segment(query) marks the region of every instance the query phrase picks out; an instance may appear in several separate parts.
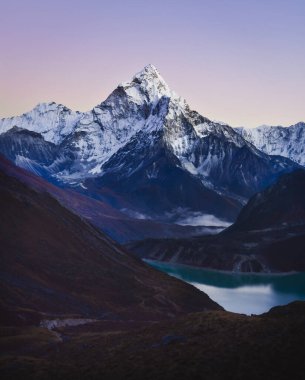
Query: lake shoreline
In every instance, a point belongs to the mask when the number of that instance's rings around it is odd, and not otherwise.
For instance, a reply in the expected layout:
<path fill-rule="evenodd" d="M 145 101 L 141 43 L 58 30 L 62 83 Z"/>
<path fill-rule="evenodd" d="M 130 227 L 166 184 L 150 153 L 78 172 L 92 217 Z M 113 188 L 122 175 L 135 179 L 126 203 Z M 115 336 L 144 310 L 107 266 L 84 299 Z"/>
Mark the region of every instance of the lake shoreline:
<path fill-rule="evenodd" d="M 304 271 L 300 271 L 278 272 L 240 272 L 236 271 L 224 270 L 207 267 L 193 265 L 173 262 L 157 260 L 149 258 L 150 259 L 144 258 L 142 258 L 142 261 L 148 264 L 149 264 L 149 262 L 155 263 L 166 264 L 179 267 L 184 267 L 196 270 L 204 270 L 213 272 L 226 274 L 233 275 L 247 276 L 251 275 L 256 276 L 287 276 L 295 274 L 300 274 L 305 273 Z"/>
<path fill-rule="evenodd" d="M 259 315 L 267 312 L 273 307 L 286 305 L 291 302 L 296 301 L 305 301 L 305 272 L 273 273 L 234 272 L 215 270 L 182 264 L 178 264 L 155 260 L 145 259 L 144 262 L 156 269 L 190 284 L 208 295 L 211 299 L 219 304 L 227 311 L 239 314 L 252 315 Z"/>

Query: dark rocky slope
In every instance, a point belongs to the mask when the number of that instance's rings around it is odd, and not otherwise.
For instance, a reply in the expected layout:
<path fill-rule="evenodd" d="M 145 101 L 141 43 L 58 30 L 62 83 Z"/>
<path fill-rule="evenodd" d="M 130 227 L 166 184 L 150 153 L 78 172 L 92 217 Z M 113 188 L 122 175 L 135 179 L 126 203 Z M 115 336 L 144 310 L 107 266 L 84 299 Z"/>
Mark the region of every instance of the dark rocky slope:
<path fill-rule="evenodd" d="M 272 186 L 253 196 L 242 210 L 237 219 L 236 223 L 217 235 L 187 239 L 170 239 L 156 240 L 150 239 L 129 244 L 128 248 L 142 257 L 216 269 L 250 272 L 278 271 L 282 272 L 291 271 L 305 271 L 305 170 L 298 170 L 292 173 L 284 175 Z"/>
<path fill-rule="evenodd" d="M 265 190 L 252 197 L 247 204 L 241 211 L 235 223 L 227 229 L 226 233 L 234 231 L 242 231 L 259 230 L 269 228 L 283 227 L 291 225 L 303 224 L 305 221 L 305 170 L 300 169 L 288 174 L 283 175 L 276 183 Z"/>
<path fill-rule="evenodd" d="M 141 319 L 158 319 L 166 318 L 182 313 L 207 309 L 221 309 L 209 297 L 191 286 L 162 274 L 130 256 L 119 246 L 86 221 L 64 207 L 53 197 L 38 186 L 30 186 L 0 170 L 0 207 L 1 217 L 0 222 L 1 266 L 0 270 L 1 290 L 1 321 L 5 324 L 38 324 L 42 319 L 67 318 L 99 318 L 116 319 L 120 318 Z"/>

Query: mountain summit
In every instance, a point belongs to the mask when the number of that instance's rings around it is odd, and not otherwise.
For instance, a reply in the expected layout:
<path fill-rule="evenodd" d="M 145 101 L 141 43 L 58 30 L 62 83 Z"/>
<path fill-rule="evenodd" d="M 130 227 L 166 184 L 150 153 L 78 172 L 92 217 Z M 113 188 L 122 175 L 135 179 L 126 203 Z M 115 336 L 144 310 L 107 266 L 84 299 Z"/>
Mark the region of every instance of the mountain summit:
<path fill-rule="evenodd" d="M 121 83 L 105 100 L 87 113 L 74 112 L 63 106 L 53 103 L 41 104 L 22 116 L 0 120 L 0 151 L 17 164 L 63 186 L 73 186 L 79 190 L 89 192 L 93 198 L 102 198 L 114 206 L 145 218 L 164 218 L 168 221 L 179 220 L 188 214 L 201 213 L 212 215 L 223 220 L 233 221 L 242 205 L 254 193 L 271 183 L 281 174 L 295 169 L 297 165 L 282 157 L 272 157 L 257 149 L 230 126 L 213 122 L 190 109 L 185 100 L 171 90 L 153 65 L 148 65 L 128 82 Z"/>
<path fill-rule="evenodd" d="M 143 70 L 138 73 L 133 77 L 131 82 L 127 82 L 122 84 L 123 86 L 128 88 L 132 87 L 141 88 L 145 92 L 156 99 L 160 99 L 162 96 L 166 96 L 171 97 L 172 93 L 165 81 L 161 76 L 155 66 L 148 64 Z M 151 101 L 154 99 L 150 99 Z"/>

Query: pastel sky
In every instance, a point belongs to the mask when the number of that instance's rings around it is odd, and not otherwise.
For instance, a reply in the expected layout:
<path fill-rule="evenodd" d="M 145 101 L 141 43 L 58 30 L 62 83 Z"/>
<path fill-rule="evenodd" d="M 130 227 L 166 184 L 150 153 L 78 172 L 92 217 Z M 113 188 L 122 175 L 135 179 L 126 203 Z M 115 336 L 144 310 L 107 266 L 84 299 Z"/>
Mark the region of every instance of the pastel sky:
<path fill-rule="evenodd" d="M 261 124 L 288 125 L 305 119 L 305 0 L 93 0 L 0 0 L 0 118 L 24 113 L 43 101 L 56 101 L 76 110 L 86 111 L 105 99 L 118 83 L 128 80 L 148 63 L 154 64 L 172 89 L 187 100 L 191 107 L 209 118 L 224 121 L 234 126 L 243 125 L 253 127 Z"/>

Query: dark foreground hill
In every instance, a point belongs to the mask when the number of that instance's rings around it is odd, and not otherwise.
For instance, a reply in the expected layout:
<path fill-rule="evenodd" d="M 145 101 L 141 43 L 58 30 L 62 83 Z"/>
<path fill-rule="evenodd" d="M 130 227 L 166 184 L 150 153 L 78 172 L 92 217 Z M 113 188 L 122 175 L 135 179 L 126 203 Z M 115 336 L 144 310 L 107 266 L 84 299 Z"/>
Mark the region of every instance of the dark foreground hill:
<path fill-rule="evenodd" d="M 98 318 L 119 319 L 123 318 L 144 319 L 160 319 L 187 312 L 208 309 L 221 309 L 209 297 L 191 286 L 162 274 L 129 255 L 119 246 L 87 222 L 64 207 L 48 193 L 36 186 L 31 187 L 1 170 L 0 175 L 0 242 L 1 252 L 0 259 L 1 309 L 0 320 L 5 325 L 30 324 L 39 324 L 42 320 L 59 318 Z"/>
<path fill-rule="evenodd" d="M 274 272 L 305 271 L 305 170 L 297 170 L 291 173 L 283 175 L 276 183 L 263 191 L 253 196 L 241 211 L 235 223 L 218 235 L 184 239 L 149 239 L 133 243 L 128 246 L 130 250 L 143 257 L 159 260 L 223 270 L 249 272 Z"/>
<path fill-rule="evenodd" d="M 41 328 L 7 328 L 3 331 L 6 336 L 2 339 L 1 350 L 5 344 L 6 354 L 0 360 L 2 380 L 12 379 L 59 380 L 92 379 L 114 380 L 118 379 L 147 380 L 163 379 L 170 380 L 190 379 L 215 380 L 238 380 L 303 379 L 305 371 L 304 351 L 305 339 L 305 303 L 296 302 L 287 306 L 274 308 L 268 313 L 258 316 L 248 316 L 219 311 L 189 314 L 171 321 L 140 324 L 133 321 L 99 322 L 76 327 L 62 327 L 51 331 Z"/>

